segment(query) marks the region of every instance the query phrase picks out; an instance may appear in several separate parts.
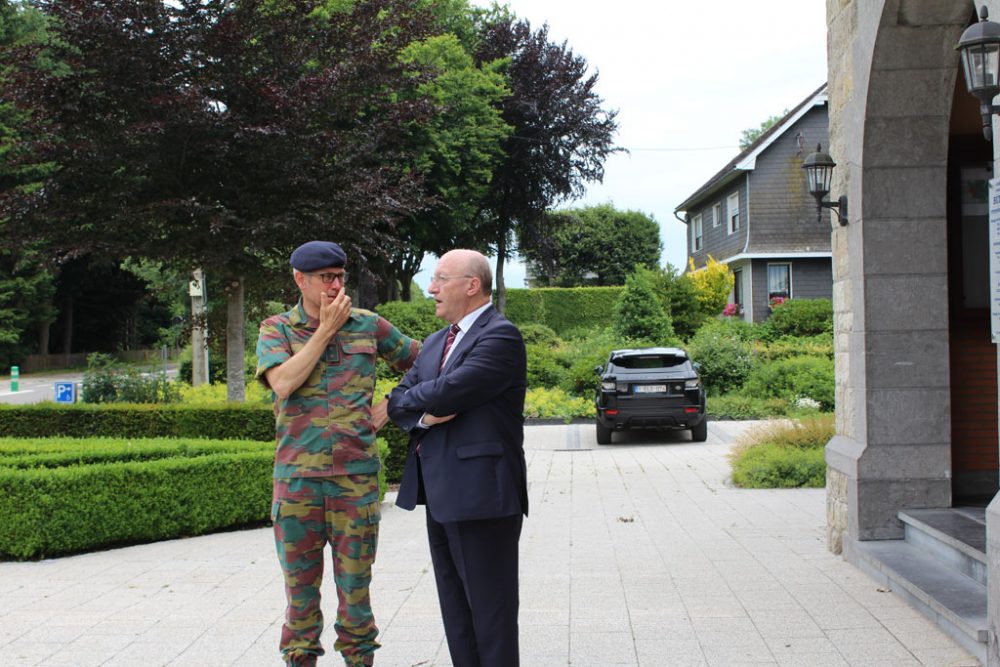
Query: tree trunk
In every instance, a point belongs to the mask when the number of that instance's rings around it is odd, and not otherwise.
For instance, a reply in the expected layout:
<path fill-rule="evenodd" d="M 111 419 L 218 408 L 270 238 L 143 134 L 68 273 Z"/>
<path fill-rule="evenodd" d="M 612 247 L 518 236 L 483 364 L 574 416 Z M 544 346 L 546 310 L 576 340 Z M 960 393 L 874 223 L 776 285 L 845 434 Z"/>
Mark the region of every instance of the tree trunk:
<path fill-rule="evenodd" d="M 64 302 L 63 311 L 65 315 L 62 345 L 62 353 L 69 356 L 72 352 L 72 342 L 74 321 L 74 300 L 72 295 L 66 295 Z"/>
<path fill-rule="evenodd" d="M 507 239 L 506 226 L 504 226 L 497 239 L 497 254 L 496 263 L 495 286 L 496 297 L 495 306 L 497 310 L 500 314 L 505 314 L 506 300 L 506 290 L 503 275 L 504 263 L 507 253 Z"/>
<path fill-rule="evenodd" d="M 356 297 L 353 304 L 355 307 L 372 310 L 380 302 L 379 293 L 379 284 L 377 275 L 367 266 L 361 266 L 356 272 L 358 278 L 356 285 Z"/>
<path fill-rule="evenodd" d="M 37 332 L 38 336 L 37 354 L 47 355 L 49 351 L 49 347 L 51 326 L 51 322 L 46 321 L 39 323 Z"/>
<path fill-rule="evenodd" d="M 244 283 L 242 277 L 230 280 L 226 290 L 227 304 L 226 354 L 227 402 L 245 402 L 244 322 Z"/>
<path fill-rule="evenodd" d="M 400 273 L 399 279 L 401 290 L 401 292 L 399 296 L 402 301 L 408 302 L 412 300 L 412 288 L 413 274 L 405 272 Z"/>

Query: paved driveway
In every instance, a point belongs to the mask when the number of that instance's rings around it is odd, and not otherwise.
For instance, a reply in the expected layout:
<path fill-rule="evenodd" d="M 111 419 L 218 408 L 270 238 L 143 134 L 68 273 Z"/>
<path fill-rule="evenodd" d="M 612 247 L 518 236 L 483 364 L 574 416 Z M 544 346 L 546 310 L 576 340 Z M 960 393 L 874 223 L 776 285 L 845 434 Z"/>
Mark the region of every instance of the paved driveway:
<path fill-rule="evenodd" d="M 523 667 L 638 665 L 645 667 L 770 665 L 809 666 L 962 666 L 979 664 L 931 623 L 825 548 L 824 490 L 739 490 L 727 485 L 729 444 L 747 423 L 712 422 L 707 443 L 691 444 L 686 433 L 617 436 L 612 446 L 596 446 L 592 426 L 530 426 L 526 432 L 532 509 L 521 539 L 521 650 Z M 281 665 L 276 650 L 283 608 L 282 589 L 269 529 L 255 529 L 119 549 L 40 562 L 0 563 L 0 665 L 88 666 L 223 665 Z M 421 511 L 406 512 L 386 504 L 373 592 L 376 617 L 383 631 L 377 664 L 387 667 L 450 665 L 438 612 Z M 319 665 L 342 665 L 337 655 L 327 654 Z M 333 589 L 326 585 L 327 611 L 334 610 Z"/>

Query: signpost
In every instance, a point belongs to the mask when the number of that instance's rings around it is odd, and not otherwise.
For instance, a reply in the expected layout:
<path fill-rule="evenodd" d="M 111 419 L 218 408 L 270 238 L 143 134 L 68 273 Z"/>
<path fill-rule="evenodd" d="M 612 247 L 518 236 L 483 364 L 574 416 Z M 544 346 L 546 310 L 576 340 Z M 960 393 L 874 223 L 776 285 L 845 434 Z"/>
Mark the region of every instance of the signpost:
<path fill-rule="evenodd" d="M 991 328 L 992 342 L 997 343 L 1000 338 L 1000 179 L 994 178 L 989 181 L 989 261 Z"/>
<path fill-rule="evenodd" d="M 60 403 L 76 403 L 76 384 L 73 382 L 55 382 L 55 402 Z"/>

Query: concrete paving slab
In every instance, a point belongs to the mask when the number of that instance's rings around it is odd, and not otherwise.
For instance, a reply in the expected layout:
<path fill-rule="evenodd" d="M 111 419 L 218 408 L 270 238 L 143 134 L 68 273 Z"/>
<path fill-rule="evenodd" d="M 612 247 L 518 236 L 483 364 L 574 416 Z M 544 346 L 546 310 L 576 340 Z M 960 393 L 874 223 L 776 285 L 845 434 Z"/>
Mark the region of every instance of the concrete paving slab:
<path fill-rule="evenodd" d="M 752 424 L 741 422 L 711 422 L 707 443 L 692 443 L 686 433 L 633 433 L 615 436 L 615 445 L 598 446 L 590 425 L 531 426 L 525 431 L 532 508 L 521 539 L 522 667 L 589 666 L 675 667 L 717 665 L 843 666 L 908 665 L 970 667 L 978 662 L 917 612 L 877 589 L 878 584 L 825 549 L 825 492 L 821 490 L 744 490 L 731 487 L 726 456 L 732 442 Z M 280 667 L 277 645 L 284 608 L 282 585 L 269 528 L 142 545 L 32 563 L 0 563 L 0 667 L 171 666 Z M 385 504 L 372 596 L 383 645 L 376 662 L 384 667 L 446 667 L 451 666 L 438 609 L 422 511 L 406 512 Z M 324 585 L 327 614 L 331 617 L 335 595 L 330 576 Z M 321 667 L 341 664 L 340 656 L 328 654 L 319 660 Z"/>

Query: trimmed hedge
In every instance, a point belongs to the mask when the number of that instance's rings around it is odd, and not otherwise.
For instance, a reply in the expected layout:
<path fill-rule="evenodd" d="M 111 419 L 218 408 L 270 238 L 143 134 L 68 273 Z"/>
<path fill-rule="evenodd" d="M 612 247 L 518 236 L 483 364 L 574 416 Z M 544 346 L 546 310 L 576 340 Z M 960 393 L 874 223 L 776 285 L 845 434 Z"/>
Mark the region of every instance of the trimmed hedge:
<path fill-rule="evenodd" d="M 270 450 L 273 458 L 275 430 L 273 411 L 269 405 L 228 404 L 219 406 L 154 405 L 142 404 L 58 405 L 51 403 L 28 405 L 0 405 L 0 434 L 6 437 L 27 438 L 44 438 L 57 436 L 77 438 L 195 438 L 264 441 L 271 443 Z M 389 454 L 383 461 L 388 483 L 400 482 L 407 452 L 408 436 L 391 422 L 377 434 L 389 443 Z"/>
<path fill-rule="evenodd" d="M 275 434 L 274 414 L 270 407 L 241 404 L 218 406 L 200 406 L 137 404 L 76 404 L 63 406 L 49 403 L 18 406 L 0 406 L 0 434 L 9 437 L 32 438 L 58 436 L 81 438 L 92 437 L 136 438 L 162 437 L 221 439 L 239 439 L 259 441 L 273 441 Z"/>
<path fill-rule="evenodd" d="M 35 443 L 3 441 L 7 449 L 0 458 L 0 556 L 22 559 L 62 554 L 112 545 L 173 538 L 265 521 L 270 510 L 273 447 L 270 443 L 201 441 L 192 443 L 175 443 L 173 453 L 161 443 L 142 442 L 111 446 L 106 440 L 94 439 L 57 443 L 50 439 Z M 71 465 L 64 458 L 62 467 L 51 467 L 62 454 L 88 458 L 93 462 Z M 25 461 L 24 446 L 42 449 L 37 468 Z M 148 457 L 131 460 L 130 448 L 146 449 Z"/>
<path fill-rule="evenodd" d="M 583 327 L 605 327 L 613 320 L 615 303 L 625 288 L 621 286 L 605 287 L 547 288 L 513 288 L 507 290 L 506 316 L 515 324 L 544 324 L 559 334 L 571 329 Z"/>

